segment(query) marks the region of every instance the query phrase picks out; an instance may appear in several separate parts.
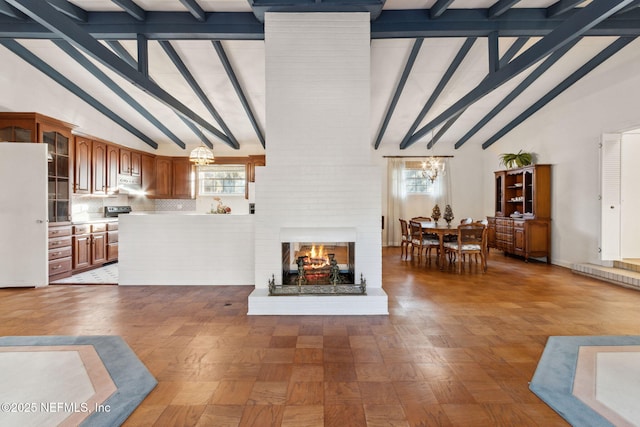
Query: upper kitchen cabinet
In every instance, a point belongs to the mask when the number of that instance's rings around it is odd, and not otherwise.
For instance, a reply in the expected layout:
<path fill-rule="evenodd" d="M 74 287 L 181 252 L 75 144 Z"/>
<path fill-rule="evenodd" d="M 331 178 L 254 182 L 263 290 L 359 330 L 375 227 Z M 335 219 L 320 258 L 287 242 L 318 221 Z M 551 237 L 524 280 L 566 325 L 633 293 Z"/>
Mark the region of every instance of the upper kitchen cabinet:
<path fill-rule="evenodd" d="M 48 165 L 48 220 L 52 223 L 70 221 L 70 196 L 72 155 L 71 136 L 73 125 L 64 122 L 38 113 L 20 113 L 2 112 L 0 116 L 0 141 L 45 143 L 48 147 L 49 158 Z"/>
<path fill-rule="evenodd" d="M 176 158 L 157 156 L 155 160 L 155 192 L 147 194 L 151 197 L 159 199 L 166 199 L 173 198 L 177 199 L 184 198 L 194 198 L 193 188 L 192 164 L 188 158 Z M 144 184 L 144 175 L 143 177 L 143 186 Z"/>
<path fill-rule="evenodd" d="M 92 159 L 91 163 L 92 169 L 92 188 L 91 190 L 92 194 L 101 195 L 107 194 L 107 144 L 99 141 L 92 141 Z"/>
<path fill-rule="evenodd" d="M 141 154 L 137 152 L 128 149 L 122 148 L 120 150 L 120 174 L 124 175 L 133 176 L 140 176 L 142 168 L 141 158 Z"/>
<path fill-rule="evenodd" d="M 119 147 L 114 145 L 108 144 L 106 147 L 106 185 L 107 193 L 111 194 L 115 193 L 118 189 L 118 180 L 120 155 L 120 151 Z"/>
<path fill-rule="evenodd" d="M 172 161 L 173 174 L 172 197 L 175 198 L 192 198 L 194 197 L 192 172 L 193 164 L 188 158 L 174 158 Z"/>
<path fill-rule="evenodd" d="M 91 190 L 91 178 L 92 146 L 92 141 L 86 137 L 76 136 L 75 139 L 75 156 L 74 179 L 74 193 L 79 194 L 89 194 Z"/>
<path fill-rule="evenodd" d="M 156 192 L 156 163 L 155 156 L 146 154 L 142 154 L 141 157 L 141 190 L 149 197 L 155 196 Z"/>

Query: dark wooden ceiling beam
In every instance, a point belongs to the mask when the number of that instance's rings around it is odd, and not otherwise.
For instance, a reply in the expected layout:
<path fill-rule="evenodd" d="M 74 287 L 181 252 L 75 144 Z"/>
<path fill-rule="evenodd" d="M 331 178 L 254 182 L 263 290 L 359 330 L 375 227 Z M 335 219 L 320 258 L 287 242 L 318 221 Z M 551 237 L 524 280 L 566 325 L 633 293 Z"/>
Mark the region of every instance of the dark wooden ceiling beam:
<path fill-rule="evenodd" d="M 120 7 L 132 17 L 139 21 L 146 21 L 146 14 L 145 10 L 140 7 L 132 0 L 112 0 L 112 2 Z"/>
<path fill-rule="evenodd" d="M 633 41 L 636 37 L 623 37 L 615 41 L 593 58 L 582 66 L 541 98 L 522 113 L 499 131 L 482 144 L 482 148 L 486 149 L 542 108 L 559 95 L 612 56 Z"/>
<path fill-rule="evenodd" d="M 583 34 L 588 30 L 630 3 L 635 0 L 595 0 L 579 12 L 566 20 L 557 28 L 502 68 L 489 76 L 476 87 L 426 125 L 417 131 L 409 138 L 405 138 L 400 145 L 400 149 L 405 149 L 429 133 L 437 126 L 453 117 L 481 98 L 517 75 L 555 50 L 560 48 Z"/>
<path fill-rule="evenodd" d="M 384 118 L 374 144 L 374 148 L 378 149 L 391 118 L 394 112 L 407 80 L 409 76 L 422 45 L 424 39 L 419 38 L 414 41 L 412 49 L 406 63 L 402 74 Z"/>
<path fill-rule="evenodd" d="M 499 0 L 493 5 L 489 8 L 488 17 L 492 19 L 498 17 L 503 14 L 510 10 L 513 6 L 522 0 Z"/>
<path fill-rule="evenodd" d="M 134 127 L 125 120 L 63 75 L 61 74 L 48 64 L 17 42 L 13 40 L 0 40 L 0 44 L 5 47 L 63 87 L 98 111 L 153 148 L 157 150 L 158 144 L 143 133 Z"/>
<path fill-rule="evenodd" d="M 239 149 L 238 143 L 232 141 L 223 133 L 190 109 L 185 105 L 149 79 L 130 67 L 127 63 L 68 18 L 58 12 L 46 2 L 27 0 L 5 0 L 51 31 L 74 45 L 133 84 L 170 108 L 217 136 L 221 140 L 233 148 Z"/>
<path fill-rule="evenodd" d="M 548 18 L 546 8 L 532 9 L 515 8 L 492 20 L 487 17 L 487 9 L 448 9 L 437 19 L 428 19 L 428 10 L 384 10 L 376 21 L 371 22 L 371 39 L 434 37 L 486 37 L 497 30 L 499 37 L 542 37 L 554 31 L 562 22 L 580 12 L 581 8 L 576 8 L 565 13 L 560 17 Z M 249 12 L 220 12 L 208 14 L 205 23 L 194 20 L 192 15 L 186 12 L 157 12 L 147 11 L 143 22 L 124 12 L 88 12 L 87 22 L 75 22 L 75 24 L 96 39 L 107 40 L 135 40 L 138 34 L 143 34 L 149 40 L 264 40 L 264 26 Z M 623 14 L 617 13 L 584 32 L 583 36 L 640 36 L 640 12 L 635 1 L 627 6 L 632 9 Z M 0 38 L 51 39 L 61 36 L 31 19 L 25 21 L 0 13 Z M 6 3 L 14 0 L 0 0 Z"/>

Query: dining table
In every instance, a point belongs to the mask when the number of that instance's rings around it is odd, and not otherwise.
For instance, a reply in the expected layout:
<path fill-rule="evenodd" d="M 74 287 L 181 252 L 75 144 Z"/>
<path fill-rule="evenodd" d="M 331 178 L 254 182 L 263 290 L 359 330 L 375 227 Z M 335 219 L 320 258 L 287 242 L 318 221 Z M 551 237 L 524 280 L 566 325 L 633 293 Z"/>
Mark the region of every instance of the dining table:
<path fill-rule="evenodd" d="M 444 269 L 446 258 L 444 248 L 444 240 L 446 235 L 452 235 L 457 236 L 458 233 L 458 229 L 457 225 L 453 225 L 441 222 L 440 223 L 431 221 L 419 221 L 423 232 L 424 233 L 434 234 L 438 236 L 440 246 L 439 249 L 439 268 Z"/>

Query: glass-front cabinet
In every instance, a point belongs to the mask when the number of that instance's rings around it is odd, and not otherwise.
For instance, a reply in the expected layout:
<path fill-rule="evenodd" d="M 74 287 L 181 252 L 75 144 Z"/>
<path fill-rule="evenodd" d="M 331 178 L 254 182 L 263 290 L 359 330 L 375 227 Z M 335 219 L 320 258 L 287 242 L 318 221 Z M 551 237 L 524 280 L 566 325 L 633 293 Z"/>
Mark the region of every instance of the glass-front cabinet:
<path fill-rule="evenodd" d="M 48 163 L 48 218 L 50 222 L 62 222 L 70 220 L 70 138 L 62 133 L 54 130 L 42 131 L 42 140 L 48 147 L 49 158 Z"/>
<path fill-rule="evenodd" d="M 70 172 L 72 153 L 70 144 L 72 136 L 71 131 L 72 125 L 38 113 L 6 112 L 0 112 L 0 141 L 12 142 L 41 143 L 47 144 L 48 150 L 48 219 L 50 223 L 65 222 L 69 221 L 71 209 L 70 204 Z"/>

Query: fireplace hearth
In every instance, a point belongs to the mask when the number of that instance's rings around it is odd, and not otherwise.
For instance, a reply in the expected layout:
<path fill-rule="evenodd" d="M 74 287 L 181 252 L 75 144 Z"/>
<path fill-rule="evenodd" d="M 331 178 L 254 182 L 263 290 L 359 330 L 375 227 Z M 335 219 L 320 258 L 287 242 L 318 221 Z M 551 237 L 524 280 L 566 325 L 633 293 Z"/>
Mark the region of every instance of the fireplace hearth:
<path fill-rule="evenodd" d="M 341 295 L 366 294 L 366 280 L 361 276 L 359 285 L 355 283 L 355 242 L 324 242 L 320 243 L 298 242 L 282 242 L 282 285 L 275 285 L 275 275 L 269 282 L 269 295 L 286 295 L 309 294 L 322 295 L 326 294 Z"/>

